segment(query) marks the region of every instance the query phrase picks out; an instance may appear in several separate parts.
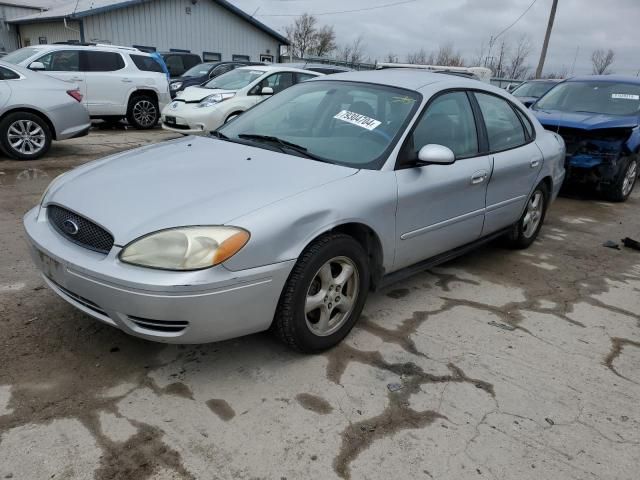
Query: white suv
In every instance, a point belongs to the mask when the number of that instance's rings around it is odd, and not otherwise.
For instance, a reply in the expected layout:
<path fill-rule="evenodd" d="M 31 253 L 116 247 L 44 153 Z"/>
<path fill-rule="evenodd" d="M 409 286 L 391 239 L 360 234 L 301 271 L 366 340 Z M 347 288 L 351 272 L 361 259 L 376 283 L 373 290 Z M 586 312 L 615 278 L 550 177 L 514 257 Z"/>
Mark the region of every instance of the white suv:
<path fill-rule="evenodd" d="M 3 61 L 23 66 L 35 71 L 41 71 L 53 77 L 78 85 L 83 96 L 83 102 L 92 117 L 107 120 L 118 120 L 124 117 L 137 128 L 142 129 L 152 128 L 158 122 L 162 108 L 170 101 L 168 79 L 159 63 L 149 54 L 133 48 L 104 45 L 83 46 L 68 44 L 60 45 L 41 45 L 22 48 L 4 56 Z"/>

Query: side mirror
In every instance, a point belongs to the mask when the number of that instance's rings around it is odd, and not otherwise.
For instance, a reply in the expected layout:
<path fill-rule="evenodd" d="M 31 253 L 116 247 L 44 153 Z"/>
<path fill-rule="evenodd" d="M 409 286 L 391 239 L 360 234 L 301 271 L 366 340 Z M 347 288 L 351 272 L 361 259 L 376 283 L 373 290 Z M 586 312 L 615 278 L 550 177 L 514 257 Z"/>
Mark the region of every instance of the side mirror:
<path fill-rule="evenodd" d="M 436 164 L 447 165 L 455 163 L 455 156 L 452 150 L 445 146 L 436 144 L 428 144 L 423 146 L 418 153 L 419 164 Z"/>
<path fill-rule="evenodd" d="M 274 93 L 274 92 L 273 88 L 269 87 L 263 87 L 261 91 L 261 95 L 273 95 Z"/>
<path fill-rule="evenodd" d="M 28 68 L 31 70 L 36 71 L 43 71 L 46 69 L 44 64 L 43 63 L 38 61 L 35 61 L 31 63 Z"/>

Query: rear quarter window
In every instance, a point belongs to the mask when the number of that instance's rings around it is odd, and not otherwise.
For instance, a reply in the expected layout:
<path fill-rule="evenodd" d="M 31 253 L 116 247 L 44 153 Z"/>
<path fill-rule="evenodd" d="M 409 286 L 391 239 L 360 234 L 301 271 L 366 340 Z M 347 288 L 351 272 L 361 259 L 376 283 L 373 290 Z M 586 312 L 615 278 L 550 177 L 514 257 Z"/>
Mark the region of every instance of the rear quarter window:
<path fill-rule="evenodd" d="M 151 57 L 142 55 L 130 55 L 130 57 L 133 62 L 139 70 L 144 71 L 152 72 L 163 73 L 161 65 L 155 60 Z"/>
<path fill-rule="evenodd" d="M 7 68 L 1 67 L 0 68 L 0 80 L 10 80 L 19 79 L 20 77 L 17 73 Z"/>

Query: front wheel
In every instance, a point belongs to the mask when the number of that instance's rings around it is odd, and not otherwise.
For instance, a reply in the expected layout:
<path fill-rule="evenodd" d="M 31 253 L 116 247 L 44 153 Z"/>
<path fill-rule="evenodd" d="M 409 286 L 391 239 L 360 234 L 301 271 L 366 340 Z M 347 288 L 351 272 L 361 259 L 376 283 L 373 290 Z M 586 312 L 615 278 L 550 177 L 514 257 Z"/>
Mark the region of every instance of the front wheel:
<path fill-rule="evenodd" d="M 534 242 L 538 235 L 544 221 L 549 200 L 549 191 L 547 187 L 544 183 L 540 183 L 534 190 L 528 200 L 523 214 L 518 222 L 507 236 L 507 243 L 510 248 L 523 249 L 527 248 Z"/>
<path fill-rule="evenodd" d="M 637 156 L 623 159 L 620 171 L 617 177 L 613 183 L 605 189 L 603 189 L 603 193 L 608 200 L 616 202 L 625 202 L 632 192 L 638 177 L 638 161 Z"/>
<path fill-rule="evenodd" d="M 49 150 L 52 139 L 52 133 L 47 123 L 40 117 L 34 114 L 27 112 L 16 112 L 8 115 L 0 122 L 0 144 L 3 150 L 9 157 L 20 160 L 33 160 L 41 157 Z"/>
<path fill-rule="evenodd" d="M 314 241 L 301 255 L 284 287 L 276 312 L 273 328 L 280 339 L 292 348 L 305 353 L 319 352 L 335 346 L 347 335 L 359 318 L 369 290 L 369 267 L 366 254 L 358 242 L 348 235 L 340 234 L 327 234 Z"/>

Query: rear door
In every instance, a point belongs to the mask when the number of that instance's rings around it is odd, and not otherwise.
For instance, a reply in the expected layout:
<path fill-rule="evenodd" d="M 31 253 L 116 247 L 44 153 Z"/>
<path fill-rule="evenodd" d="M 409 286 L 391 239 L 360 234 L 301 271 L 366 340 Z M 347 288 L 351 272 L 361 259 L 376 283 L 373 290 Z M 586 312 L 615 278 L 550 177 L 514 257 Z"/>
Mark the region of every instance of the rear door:
<path fill-rule="evenodd" d="M 34 60 L 40 62 L 44 65 L 45 69 L 44 73 L 55 78 L 77 85 L 83 96 L 82 103 L 87 107 L 87 89 L 85 79 L 85 74 L 81 69 L 80 50 L 66 49 L 64 50 L 58 50 L 50 52 Z"/>
<path fill-rule="evenodd" d="M 418 152 L 424 145 L 431 144 L 445 145 L 455 153 L 455 162 L 450 165 L 430 165 L 400 169 L 396 171 L 398 190 L 398 207 L 396 219 L 397 245 L 394 269 L 402 268 L 440 254 L 478 239 L 482 233 L 487 185 L 491 167 L 490 160 L 479 143 L 484 139 L 478 132 L 470 98 L 465 91 L 458 90 L 441 93 L 430 102 L 406 141 L 399 158 L 400 165 L 411 159 L 417 159 Z"/>
<path fill-rule="evenodd" d="M 135 79 L 130 75 L 125 74 L 125 62 L 122 55 L 116 52 L 96 51 L 83 51 L 81 55 L 82 60 L 81 64 L 85 74 L 85 78 L 87 94 L 87 106 L 91 115 L 125 115 L 129 92 L 133 86 Z"/>
<path fill-rule="evenodd" d="M 486 93 L 474 92 L 484 122 L 493 169 L 487 191 L 487 203 L 483 235 L 492 233 L 515 223 L 521 215 L 529 195 L 534 187 L 543 162 L 543 156 L 533 140 L 535 130 L 525 115 L 514 105 L 499 96 Z"/>

